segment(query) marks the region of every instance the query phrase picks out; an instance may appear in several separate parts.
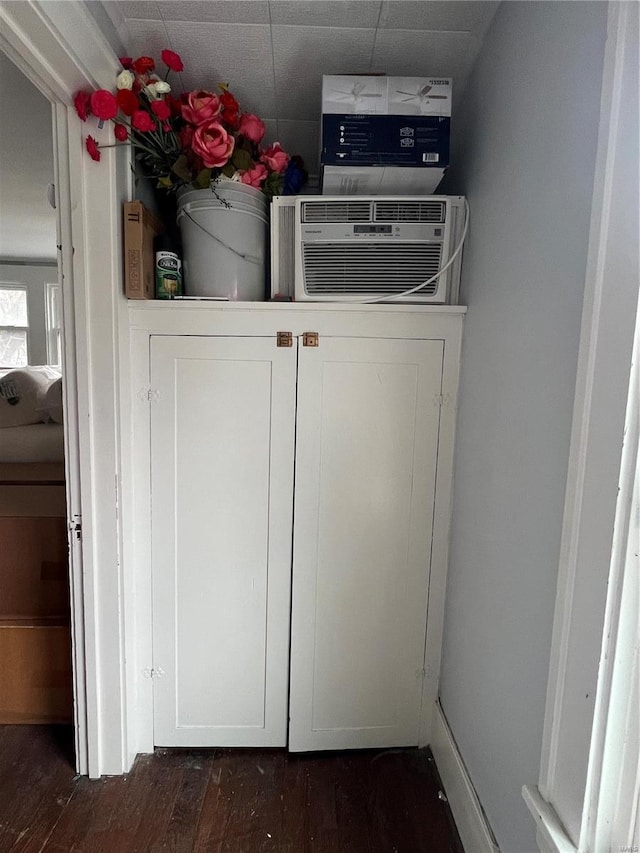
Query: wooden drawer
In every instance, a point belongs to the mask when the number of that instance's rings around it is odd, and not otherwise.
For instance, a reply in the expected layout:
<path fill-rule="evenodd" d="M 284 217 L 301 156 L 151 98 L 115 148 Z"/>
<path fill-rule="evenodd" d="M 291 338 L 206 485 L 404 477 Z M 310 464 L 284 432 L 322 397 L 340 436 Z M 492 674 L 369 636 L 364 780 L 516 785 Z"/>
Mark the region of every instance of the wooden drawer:
<path fill-rule="evenodd" d="M 53 517 L 36 518 L 26 517 L 0 517 L 0 540 L 2 547 L 0 554 L 0 619 L 34 617 L 58 617 L 67 622 L 70 610 L 68 580 L 68 549 L 65 519 Z"/>
<path fill-rule="evenodd" d="M 0 724 L 37 723 L 66 723 L 72 720 L 72 692 L 70 630 L 68 625 L 55 624 L 45 619 L 34 625 L 18 620 L 0 622 Z"/>

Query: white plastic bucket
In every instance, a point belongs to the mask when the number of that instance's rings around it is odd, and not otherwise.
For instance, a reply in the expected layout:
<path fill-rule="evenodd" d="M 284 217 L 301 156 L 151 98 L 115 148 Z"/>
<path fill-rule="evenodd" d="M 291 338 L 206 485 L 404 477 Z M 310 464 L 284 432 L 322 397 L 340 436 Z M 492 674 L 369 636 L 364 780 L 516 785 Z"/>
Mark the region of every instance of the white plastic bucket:
<path fill-rule="evenodd" d="M 234 301 L 263 301 L 266 297 L 265 281 L 268 228 L 268 201 L 262 192 L 246 185 L 229 181 L 219 181 L 212 188 L 182 191 L 178 196 L 177 221 L 180 227 L 183 249 L 183 269 L 184 291 L 186 295 L 227 298 Z"/>

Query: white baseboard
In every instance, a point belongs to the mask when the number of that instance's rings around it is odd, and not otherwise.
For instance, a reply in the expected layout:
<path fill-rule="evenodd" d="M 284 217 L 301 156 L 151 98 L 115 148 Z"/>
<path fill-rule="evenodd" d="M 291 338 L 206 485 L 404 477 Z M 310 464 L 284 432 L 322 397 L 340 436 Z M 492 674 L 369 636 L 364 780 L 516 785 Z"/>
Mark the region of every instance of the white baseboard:
<path fill-rule="evenodd" d="M 442 710 L 440 703 L 436 701 L 434 712 L 430 745 L 464 849 L 466 853 L 499 853 L 499 848 L 492 833 Z"/>

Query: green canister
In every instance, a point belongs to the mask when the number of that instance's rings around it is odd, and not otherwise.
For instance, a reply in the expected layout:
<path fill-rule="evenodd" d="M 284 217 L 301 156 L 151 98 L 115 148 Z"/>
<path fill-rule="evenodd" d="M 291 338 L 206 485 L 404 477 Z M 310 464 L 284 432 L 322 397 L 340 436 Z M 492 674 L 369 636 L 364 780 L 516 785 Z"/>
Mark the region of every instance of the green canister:
<path fill-rule="evenodd" d="M 183 294 L 182 283 L 182 265 L 178 255 L 169 244 L 160 239 L 156 248 L 155 261 L 156 299 L 170 299 Z"/>

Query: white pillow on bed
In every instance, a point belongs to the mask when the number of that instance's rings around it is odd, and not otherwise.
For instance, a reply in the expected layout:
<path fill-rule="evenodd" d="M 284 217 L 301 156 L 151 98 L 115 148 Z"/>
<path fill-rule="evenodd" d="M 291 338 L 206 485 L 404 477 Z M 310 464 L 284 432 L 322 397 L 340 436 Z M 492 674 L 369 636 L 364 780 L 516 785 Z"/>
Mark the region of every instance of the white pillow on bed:
<path fill-rule="evenodd" d="M 43 420 L 49 419 L 57 424 L 63 424 L 63 418 L 62 381 L 62 377 L 59 377 L 52 382 L 51 381 L 45 391 L 44 404 Z"/>
<path fill-rule="evenodd" d="M 45 408 L 45 400 L 47 388 L 51 380 L 41 372 L 25 369 L 11 371 L 0 378 L 0 428 L 29 425 L 41 422 L 46 417 Z"/>

